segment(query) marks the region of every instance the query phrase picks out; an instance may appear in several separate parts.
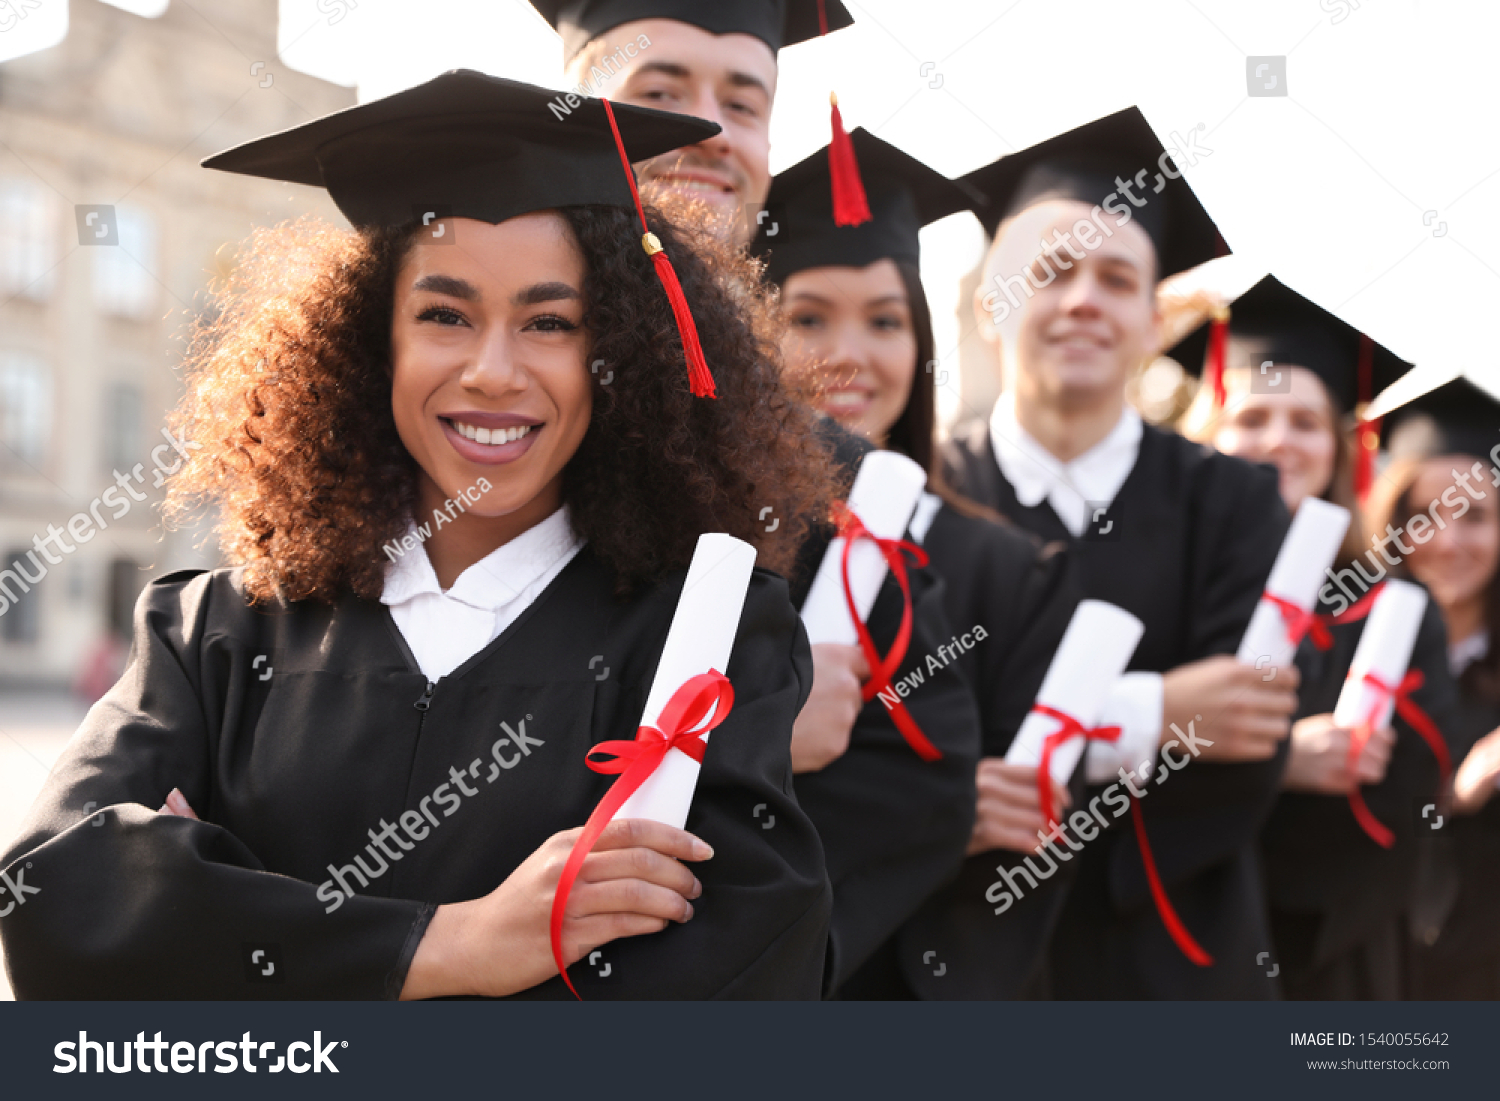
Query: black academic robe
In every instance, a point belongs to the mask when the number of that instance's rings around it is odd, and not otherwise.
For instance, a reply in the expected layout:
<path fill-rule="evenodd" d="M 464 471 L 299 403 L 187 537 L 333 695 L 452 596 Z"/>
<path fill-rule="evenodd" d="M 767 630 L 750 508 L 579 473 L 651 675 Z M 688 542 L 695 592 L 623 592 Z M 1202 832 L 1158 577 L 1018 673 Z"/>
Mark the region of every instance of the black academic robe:
<path fill-rule="evenodd" d="M 1060 998 L 1268 998 L 1276 991 L 1255 957 L 1271 947 L 1254 841 L 1273 804 L 1285 757 L 1285 744 L 1274 758 L 1263 762 L 1227 764 L 1198 761 L 1174 774 L 1162 766 L 1139 804 L 1159 873 L 1173 907 L 1192 936 L 1216 961 L 1209 967 L 1197 967 L 1178 950 L 1156 912 L 1129 814 L 1110 816 L 1111 828 L 1073 854 L 1078 867 L 1052 940 L 1049 967 L 1050 992 Z M 1164 672 L 1210 655 L 1234 653 L 1261 593 L 1289 521 L 1273 473 L 1146 425 L 1134 466 L 1094 533 L 1075 539 L 1046 501 L 1024 508 L 996 464 L 986 421 L 962 428 L 945 453 L 956 488 L 1042 538 L 1070 546 L 1084 596 L 1114 603 L 1140 618 L 1146 627 L 1128 670 Z M 1109 791 L 1105 784 L 1087 788 L 1088 802 Z"/>
<path fill-rule="evenodd" d="M 1453 871 L 1457 881 L 1451 904 L 1435 927 L 1411 945 L 1409 997 L 1418 1000 L 1500 1000 L 1500 794 L 1492 795 L 1477 815 L 1454 817 L 1437 836 L 1431 857 Z M 1500 726 L 1500 703 L 1462 678 L 1450 743 L 1455 769 L 1477 740 Z"/>
<path fill-rule="evenodd" d="M 819 831 L 835 893 L 825 992 L 832 995 L 930 896 L 958 872 L 973 826 L 976 800 L 974 779 L 981 742 L 976 704 L 954 662 L 934 669 L 927 660 L 954 636 L 945 610 L 942 580 L 929 569 L 909 570 L 913 609 L 912 635 L 896 681 L 920 669 L 924 681 L 903 700 L 912 718 L 943 755 L 938 761 L 923 761 L 906 742 L 878 697 L 866 704 L 855 722 L 847 752 L 822 770 L 796 775 L 796 797 Z M 901 621 L 902 597 L 896 580 L 888 574 L 866 624 L 879 653 L 887 653 Z M 834 532 L 826 526 L 816 530 L 800 549 L 791 598 L 800 607 Z M 838 461 L 850 472 L 871 446 L 841 430 L 830 431 Z"/>
<path fill-rule="evenodd" d="M 1294 999 L 1395 999 L 1403 997 L 1408 915 L 1413 901 L 1423 837 L 1418 829 L 1421 805 L 1431 803 L 1435 813 L 1441 769 L 1426 742 L 1397 714 L 1392 724 L 1398 736 L 1383 782 L 1360 789 L 1369 811 L 1396 836 L 1392 849 L 1383 848 L 1365 833 L 1354 817 L 1347 796 L 1282 791 L 1260 838 L 1277 962 L 1284 995 Z M 1323 652 L 1305 637 L 1295 659 L 1302 678 L 1296 719 L 1333 712 L 1367 619 L 1332 626 L 1333 647 Z M 1439 609 L 1429 601 L 1413 652 L 1412 663 L 1426 678 L 1412 698 L 1443 731 L 1452 730 L 1457 694 L 1447 667 L 1445 632 Z"/>
<path fill-rule="evenodd" d="M 605 739 L 632 739 L 683 581 L 681 571 L 631 601 L 616 599 L 612 575 L 586 546 L 503 635 L 430 687 L 383 604 L 347 596 L 334 607 L 306 603 L 260 611 L 246 607 L 238 571 L 178 572 L 149 584 L 137 605 L 132 660 L 121 681 L 87 714 L 0 865 L 38 891 L 0 921 L 12 986 L 19 998 L 228 999 L 395 998 L 435 905 L 487 895 L 552 834 L 581 825 L 614 780 L 584 766 L 589 747 Z M 704 886 L 691 920 L 653 935 L 619 939 L 569 970 L 584 998 L 815 998 L 820 990 L 830 899 L 818 837 L 791 794 L 790 729 L 812 681 L 809 649 L 780 577 L 755 571 L 726 673 L 736 690 L 733 711 L 711 737 L 686 828 L 715 846 L 715 856 L 692 867 Z M 180 788 L 202 822 L 155 813 L 172 787 Z M 516 997 L 570 998 L 559 976 Z"/>
<path fill-rule="evenodd" d="M 944 581 L 947 615 L 960 637 L 957 663 L 978 704 L 982 727 L 982 756 L 1003 757 L 1029 710 L 1080 597 L 1065 548 L 1058 544 L 1046 545 L 1018 528 L 966 516 L 944 503 L 922 541 L 934 572 Z M 958 877 L 930 898 L 893 940 L 882 963 L 884 990 L 870 982 L 871 995 L 936 999 L 1010 999 L 1043 992 L 1046 948 L 1074 873 L 1071 863 L 998 917 L 984 893 L 997 878 L 996 865 L 1016 866 L 1025 855 L 996 849 L 966 858 Z M 1081 760 L 1070 784 L 1075 801 L 1084 793 L 1084 771 Z M 980 626 L 987 637 L 964 649 Z"/>

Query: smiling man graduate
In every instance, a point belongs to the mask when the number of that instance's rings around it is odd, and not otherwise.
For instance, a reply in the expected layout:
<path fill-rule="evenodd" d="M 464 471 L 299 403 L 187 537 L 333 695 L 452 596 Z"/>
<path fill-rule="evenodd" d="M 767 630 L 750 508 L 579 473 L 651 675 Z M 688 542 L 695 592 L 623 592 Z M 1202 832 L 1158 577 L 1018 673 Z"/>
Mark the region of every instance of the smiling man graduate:
<path fill-rule="evenodd" d="M 1198 759 L 1141 799 L 1137 807 L 1161 882 L 1153 884 L 1135 833 L 1116 824 L 1077 853 L 1078 873 L 1052 941 L 1051 994 L 1067 998 L 1245 998 L 1273 996 L 1274 988 L 1255 958 L 1271 946 L 1253 841 L 1275 800 L 1295 698 L 1296 670 L 1283 669 L 1273 682 L 1233 658 L 1289 522 L 1273 473 L 1146 425 L 1125 400 L 1126 382 L 1158 350 L 1160 322 L 1154 291 L 1160 279 L 1213 258 L 1216 229 L 1140 112 L 1132 107 L 1008 157 L 964 177 L 990 199 L 983 219 L 993 238 L 975 303 L 980 329 L 1005 373 L 1007 388 L 989 418 L 961 429 L 949 454 L 958 488 L 1045 539 L 1065 541 L 1073 551 L 1085 596 L 1117 604 L 1143 620 L 1145 633 L 1101 723 L 1124 727 L 1116 747 L 1094 741 L 1088 748 L 1089 797 L 1145 766 L 1155 772 L 1158 745 L 1175 737 L 1171 723 L 1194 732 Z"/>
<path fill-rule="evenodd" d="M 669 153 L 637 162 L 635 166 L 645 192 L 668 192 L 700 202 L 714 225 L 743 245 L 751 240 L 770 185 L 770 120 L 777 82 L 778 50 L 820 36 L 820 9 L 828 33 L 852 25 L 853 19 L 839 0 L 533 0 L 533 5 L 561 35 L 568 78 L 593 95 L 699 117 L 719 124 L 723 129 L 710 138 Z"/>

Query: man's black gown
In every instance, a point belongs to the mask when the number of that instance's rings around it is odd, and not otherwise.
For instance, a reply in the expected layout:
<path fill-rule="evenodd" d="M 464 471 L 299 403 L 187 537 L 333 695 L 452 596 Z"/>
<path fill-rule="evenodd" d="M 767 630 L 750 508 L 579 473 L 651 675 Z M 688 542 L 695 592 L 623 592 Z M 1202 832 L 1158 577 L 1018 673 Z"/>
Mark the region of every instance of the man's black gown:
<path fill-rule="evenodd" d="M 628 602 L 615 598 L 611 574 L 586 546 L 506 632 L 430 690 L 384 605 L 348 596 L 334 608 L 306 603 L 264 611 L 246 607 L 237 571 L 179 572 L 149 584 L 137 607 L 133 658 L 122 680 L 90 711 L 0 864 L 36 891 L 0 922 L 12 985 L 19 998 L 355 999 L 396 997 L 435 905 L 485 896 L 554 833 L 581 825 L 614 780 L 584 766 L 588 748 L 604 739 L 633 739 L 682 583 L 681 571 Z M 693 867 L 704 887 L 690 922 L 607 944 L 594 967 L 581 960 L 569 969 L 584 998 L 814 998 L 819 995 L 831 902 L 819 838 L 792 795 L 790 728 L 812 682 L 808 644 L 780 577 L 755 571 L 727 672 L 736 692 L 733 711 L 710 739 L 687 827 L 715 847 L 715 857 Z M 179 787 L 202 822 L 154 813 L 172 788 Z M 278 982 L 255 981 L 251 949 L 277 964 Z M 555 976 L 518 998 L 569 998 Z M 333 870 L 355 891 L 342 898 Z M 371 874 L 362 888 L 347 865 Z"/>
<path fill-rule="evenodd" d="M 1285 996 L 1295 999 L 1396 999 L 1404 996 L 1407 924 L 1413 903 L 1423 839 L 1417 825 L 1422 804 L 1436 804 L 1440 766 L 1426 742 L 1397 714 L 1392 724 L 1398 736 L 1383 782 L 1360 789 L 1369 811 L 1396 836 L 1393 848 L 1382 848 L 1356 822 L 1346 796 L 1283 791 L 1260 837 L 1276 955 Z M 1295 659 L 1302 677 L 1296 718 L 1333 712 L 1367 619 L 1332 626 L 1333 648 L 1321 652 L 1305 637 Z M 1411 697 L 1446 735 L 1453 727 L 1456 691 L 1447 668 L 1446 637 L 1439 609 L 1429 601 L 1414 649 L 1411 667 L 1422 671 L 1425 683 Z"/>
<path fill-rule="evenodd" d="M 1260 763 L 1222 764 L 1199 761 L 1149 786 L 1140 806 L 1157 866 L 1169 899 L 1188 931 L 1216 962 L 1200 968 L 1181 953 L 1158 918 L 1132 826 L 1121 818 L 1074 857 L 1078 868 L 1053 936 L 1049 962 L 1050 993 L 1059 998 L 1189 999 L 1274 997 L 1276 987 L 1256 958 L 1271 947 L 1254 841 L 1272 806 L 1285 758 L 1285 744 L 1274 758 Z M 1146 628 L 1128 669 L 1162 672 L 1211 655 L 1234 653 L 1257 603 L 1289 521 L 1273 473 L 1146 425 L 1134 465 L 1095 535 L 1075 539 L 1046 501 L 1024 508 L 995 462 L 987 421 L 961 428 L 945 454 L 955 487 L 1045 540 L 1069 545 L 1084 596 L 1114 603 L 1140 618 Z M 1106 789 L 1091 785 L 1085 793 L 1090 800 Z"/>
<path fill-rule="evenodd" d="M 926 762 L 908 745 L 878 697 L 865 705 L 857 718 L 846 753 L 825 768 L 795 776 L 795 795 L 821 836 L 834 896 L 825 994 L 833 995 L 924 902 L 958 872 L 973 827 L 980 730 L 974 699 L 954 662 L 933 673 L 926 659 L 952 638 L 941 578 L 928 568 L 909 572 L 913 609 L 911 640 L 895 680 L 921 668 L 925 681 L 904 700 L 915 723 L 942 753 L 941 760 Z M 887 653 L 901 621 L 902 597 L 896 580 L 888 574 L 866 624 L 879 653 Z M 834 532 L 826 526 L 816 530 L 800 549 L 791 596 L 801 606 Z M 828 421 L 824 426 L 837 460 L 850 478 L 871 446 Z"/>

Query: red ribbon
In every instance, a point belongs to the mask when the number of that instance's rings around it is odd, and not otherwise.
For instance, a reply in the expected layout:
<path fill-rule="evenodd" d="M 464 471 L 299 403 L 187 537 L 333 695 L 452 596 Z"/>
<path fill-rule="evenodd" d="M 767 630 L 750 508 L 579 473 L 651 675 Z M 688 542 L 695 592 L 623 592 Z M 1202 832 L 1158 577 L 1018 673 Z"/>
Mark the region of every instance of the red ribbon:
<path fill-rule="evenodd" d="M 1120 726 L 1084 728 L 1078 720 L 1063 712 L 1037 702 L 1031 710 L 1060 721 L 1060 727 L 1044 739 L 1037 779 L 1039 799 L 1046 827 L 1050 830 L 1054 822 L 1058 822 L 1053 813 L 1050 771 L 1051 756 L 1056 748 L 1075 737 L 1098 741 L 1115 742 L 1123 732 Z"/>
<path fill-rule="evenodd" d="M 1348 768 L 1353 778 L 1359 756 L 1372 735 L 1375 718 L 1387 700 L 1394 699 L 1396 712 L 1425 740 L 1438 762 L 1440 770 L 1440 791 L 1445 788 L 1452 771 L 1450 754 L 1441 733 L 1433 721 L 1410 697 L 1410 693 L 1420 688 L 1424 682 L 1424 674 L 1419 670 L 1410 670 L 1397 686 L 1388 685 L 1373 671 L 1365 673 L 1363 680 L 1378 691 L 1365 717 L 1351 733 L 1348 761 Z M 1378 844 L 1385 848 L 1391 848 L 1395 841 L 1394 834 L 1375 818 L 1364 801 L 1356 778 L 1352 780 L 1348 797 L 1354 816 L 1366 833 Z"/>
<path fill-rule="evenodd" d="M 872 672 L 861 693 L 866 703 L 891 686 L 891 680 L 903 661 L 909 645 L 912 627 L 913 611 L 905 559 L 902 552 L 910 553 L 919 568 L 928 565 L 928 556 L 922 548 L 908 541 L 882 538 L 872 534 L 844 502 L 834 501 L 833 513 L 839 535 L 845 539 L 841 561 L 842 581 L 848 609 L 855 626 L 859 644 Z M 900 627 L 887 655 L 881 658 L 870 635 L 857 610 L 849 578 L 849 559 L 852 548 L 858 539 L 867 539 L 878 548 L 899 585 L 903 596 L 903 613 Z M 900 700 L 890 704 L 882 697 L 897 728 L 911 747 L 925 761 L 936 761 L 943 756 L 925 735 Z"/>
<path fill-rule="evenodd" d="M 701 737 L 722 723 L 733 706 L 734 691 L 727 677 L 715 670 L 688 678 L 673 694 L 661 713 L 658 727 L 644 725 L 639 727 L 634 741 L 616 740 L 598 743 L 586 755 L 586 765 L 599 774 L 620 775 L 590 815 L 565 864 L 556 889 L 550 923 L 551 948 L 557 968 L 569 990 L 579 997 L 568 975 L 564 961 L 561 938 L 566 903 L 584 861 L 602 832 L 622 805 L 653 774 L 673 747 L 702 763 L 706 744 Z M 614 760 L 594 761 L 595 754 L 608 754 Z"/>
<path fill-rule="evenodd" d="M 1193 938 L 1176 914 L 1170 903 L 1164 887 L 1159 877 L 1147 836 L 1138 797 L 1130 800 L 1136 837 L 1150 888 L 1160 917 L 1169 934 L 1180 950 L 1191 962 L 1204 967 L 1213 965 L 1213 959 Z"/>
<path fill-rule="evenodd" d="M 1261 598 L 1281 611 L 1289 641 L 1295 646 L 1310 632 L 1314 645 L 1320 650 L 1329 650 L 1333 644 L 1333 638 L 1328 628 L 1332 625 L 1340 625 L 1359 620 L 1367 616 L 1384 585 L 1384 580 L 1375 586 L 1358 601 L 1337 615 L 1316 614 L 1302 609 L 1292 602 L 1266 591 Z"/>

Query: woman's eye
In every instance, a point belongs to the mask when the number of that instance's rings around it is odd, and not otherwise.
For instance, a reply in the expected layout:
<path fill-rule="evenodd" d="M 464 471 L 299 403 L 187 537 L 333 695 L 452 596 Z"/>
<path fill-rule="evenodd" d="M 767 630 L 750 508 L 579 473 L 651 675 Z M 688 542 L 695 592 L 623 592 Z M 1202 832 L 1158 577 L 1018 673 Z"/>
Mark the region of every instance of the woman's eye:
<path fill-rule="evenodd" d="M 461 313 L 448 307 L 434 306 L 420 312 L 417 316 L 417 321 L 431 321 L 441 325 L 452 326 L 464 324 L 466 320 Z"/>
<path fill-rule="evenodd" d="M 885 332 L 903 331 L 906 327 L 905 319 L 895 315 L 885 315 L 873 318 L 871 324 L 874 329 Z"/>
<path fill-rule="evenodd" d="M 793 314 L 790 319 L 791 327 L 805 331 L 812 331 L 822 327 L 822 318 L 814 314 Z"/>
<path fill-rule="evenodd" d="M 525 328 L 535 331 L 550 332 L 569 332 L 577 330 L 578 325 L 569 319 L 558 315 L 544 315 L 532 319 Z"/>

